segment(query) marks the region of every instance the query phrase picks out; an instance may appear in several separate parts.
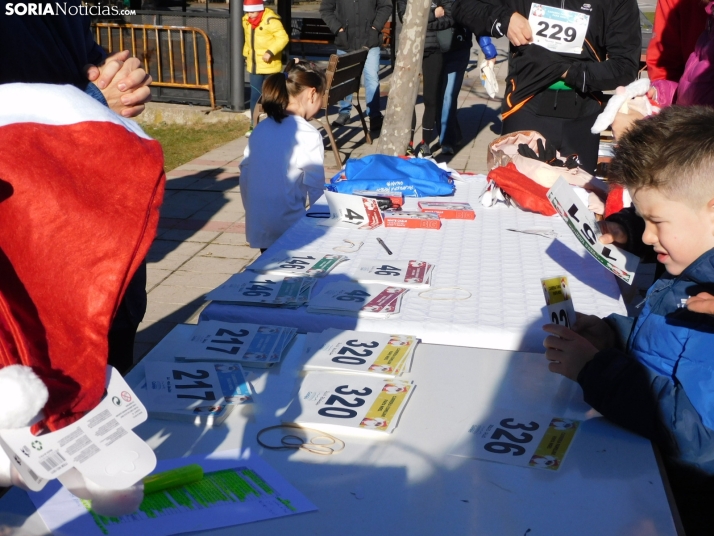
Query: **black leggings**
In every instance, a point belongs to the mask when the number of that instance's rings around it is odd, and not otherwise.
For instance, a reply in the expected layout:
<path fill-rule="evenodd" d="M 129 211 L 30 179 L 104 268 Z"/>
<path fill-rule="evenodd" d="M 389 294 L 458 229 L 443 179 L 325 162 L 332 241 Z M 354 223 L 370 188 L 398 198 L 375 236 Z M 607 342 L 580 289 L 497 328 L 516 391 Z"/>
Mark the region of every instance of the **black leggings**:
<path fill-rule="evenodd" d="M 440 52 L 433 52 L 428 56 L 423 58 L 422 64 L 423 82 L 423 91 L 424 111 L 422 121 L 423 140 L 428 144 L 434 141 L 438 134 L 436 127 L 436 118 L 441 116 L 441 102 L 439 98 L 441 95 L 441 78 L 443 59 L 442 53 Z M 412 139 L 416 124 L 416 115 L 414 112 L 412 120 Z"/>

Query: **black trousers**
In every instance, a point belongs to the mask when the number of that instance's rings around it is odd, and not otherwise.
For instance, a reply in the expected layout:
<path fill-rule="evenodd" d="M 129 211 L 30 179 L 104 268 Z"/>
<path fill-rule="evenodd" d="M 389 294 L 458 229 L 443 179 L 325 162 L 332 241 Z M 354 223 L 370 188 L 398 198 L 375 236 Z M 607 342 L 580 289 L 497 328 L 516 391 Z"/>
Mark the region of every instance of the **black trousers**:
<path fill-rule="evenodd" d="M 441 52 L 433 52 L 428 56 L 423 58 L 422 64 L 423 82 L 423 93 L 424 111 L 422 121 L 423 141 L 429 145 L 435 140 L 439 133 L 436 127 L 436 118 L 441 116 L 441 84 L 442 76 L 443 56 Z M 412 139 L 416 124 L 416 115 L 414 112 L 412 120 Z"/>
<path fill-rule="evenodd" d="M 592 99 L 583 97 L 575 91 L 546 91 L 534 97 L 520 109 L 503 120 L 502 135 L 523 130 L 535 130 L 544 136 L 564 157 L 577 153 L 582 168 L 594 175 L 597 163 L 599 143 L 599 134 L 592 134 L 590 130 L 601 110 L 599 103 Z"/>
<path fill-rule="evenodd" d="M 123 375 L 133 366 L 134 356 L 134 344 L 137 331 L 146 311 L 147 303 L 146 285 L 147 279 L 146 263 L 143 262 L 134 275 L 128 286 L 112 323 L 108 336 L 109 351 L 108 362 Z"/>

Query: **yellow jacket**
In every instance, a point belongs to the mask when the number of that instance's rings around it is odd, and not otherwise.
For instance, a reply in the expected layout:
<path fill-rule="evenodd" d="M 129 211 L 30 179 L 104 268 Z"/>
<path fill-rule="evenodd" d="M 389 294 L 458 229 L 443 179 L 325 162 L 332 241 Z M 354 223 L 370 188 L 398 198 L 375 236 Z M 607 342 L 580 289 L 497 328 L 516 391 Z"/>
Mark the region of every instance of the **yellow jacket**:
<path fill-rule="evenodd" d="M 289 38 L 283 27 L 280 17 L 269 8 L 265 9 L 260 25 L 254 30 L 249 22 L 247 13 L 243 18 L 244 40 L 243 54 L 246 59 L 248 72 L 254 74 L 270 74 L 282 72 L 281 53 L 289 42 Z M 273 54 L 273 60 L 269 63 L 263 62 L 263 56 L 268 50 Z"/>

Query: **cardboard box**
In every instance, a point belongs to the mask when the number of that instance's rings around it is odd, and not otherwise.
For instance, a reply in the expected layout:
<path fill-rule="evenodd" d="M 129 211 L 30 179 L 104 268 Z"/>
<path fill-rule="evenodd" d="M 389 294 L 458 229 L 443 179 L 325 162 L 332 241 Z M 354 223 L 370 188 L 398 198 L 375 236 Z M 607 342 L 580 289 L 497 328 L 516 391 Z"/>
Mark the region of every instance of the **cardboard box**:
<path fill-rule="evenodd" d="M 439 216 L 433 213 L 417 212 L 391 211 L 385 211 L 383 215 L 385 227 L 408 228 L 433 229 L 441 229 L 441 222 Z"/>
<path fill-rule="evenodd" d="M 425 201 L 418 203 L 420 210 L 425 213 L 433 213 L 438 214 L 441 219 L 459 219 L 474 220 L 476 216 L 474 211 L 468 202 L 437 202 Z"/>

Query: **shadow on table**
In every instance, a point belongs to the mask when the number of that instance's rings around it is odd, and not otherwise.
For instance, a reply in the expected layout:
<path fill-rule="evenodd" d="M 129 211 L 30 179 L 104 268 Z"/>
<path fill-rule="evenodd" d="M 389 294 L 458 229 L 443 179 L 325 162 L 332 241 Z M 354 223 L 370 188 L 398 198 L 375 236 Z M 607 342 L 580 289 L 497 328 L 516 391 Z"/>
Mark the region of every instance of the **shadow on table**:
<path fill-rule="evenodd" d="M 551 243 L 544 253 L 561 266 L 568 273 L 577 274 L 577 279 L 585 284 L 607 296 L 616 300 L 621 296 L 619 288 L 616 284 L 610 285 L 603 289 L 602 282 L 604 278 L 613 277 L 603 266 L 595 269 L 590 269 L 593 263 L 598 264 L 586 250 L 581 257 L 556 237 Z"/>

